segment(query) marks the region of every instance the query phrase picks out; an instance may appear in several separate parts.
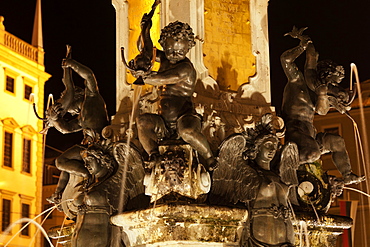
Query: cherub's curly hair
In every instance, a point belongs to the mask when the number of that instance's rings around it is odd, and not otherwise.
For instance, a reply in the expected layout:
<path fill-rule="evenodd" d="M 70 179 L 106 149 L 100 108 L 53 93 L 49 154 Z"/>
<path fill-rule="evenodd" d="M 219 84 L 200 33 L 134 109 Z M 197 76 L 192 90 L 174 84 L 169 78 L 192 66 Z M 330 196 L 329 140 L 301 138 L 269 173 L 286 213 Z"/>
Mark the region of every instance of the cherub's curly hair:
<path fill-rule="evenodd" d="M 344 70 L 342 67 L 338 72 L 337 67 L 340 66 L 331 60 L 321 60 L 323 61 L 319 61 L 317 65 L 317 74 L 319 79 L 322 80 L 323 80 L 330 75 L 334 73 L 340 73 L 344 75 Z"/>
<path fill-rule="evenodd" d="M 170 23 L 161 30 L 161 34 L 160 37 L 159 42 L 163 48 L 166 39 L 170 37 L 177 41 L 180 40 L 188 40 L 189 49 L 195 46 L 194 34 L 191 27 L 186 23 L 183 23 L 179 21 L 175 21 L 175 22 Z"/>
<path fill-rule="evenodd" d="M 254 143 L 250 143 L 252 144 L 248 145 L 248 149 L 244 152 L 245 158 L 247 158 L 251 160 L 253 160 L 256 158 L 259 151 L 259 149 L 260 145 L 264 143 L 264 141 L 268 139 L 269 138 L 274 138 L 279 144 L 279 140 L 277 136 L 273 134 L 264 134 L 255 138 Z"/>
<path fill-rule="evenodd" d="M 94 145 L 92 145 L 88 147 L 88 148 L 81 151 L 81 157 L 93 156 L 98 162 L 102 167 L 106 167 L 109 171 L 112 171 L 114 168 L 114 158 L 111 154 L 104 152 L 100 146 Z"/>

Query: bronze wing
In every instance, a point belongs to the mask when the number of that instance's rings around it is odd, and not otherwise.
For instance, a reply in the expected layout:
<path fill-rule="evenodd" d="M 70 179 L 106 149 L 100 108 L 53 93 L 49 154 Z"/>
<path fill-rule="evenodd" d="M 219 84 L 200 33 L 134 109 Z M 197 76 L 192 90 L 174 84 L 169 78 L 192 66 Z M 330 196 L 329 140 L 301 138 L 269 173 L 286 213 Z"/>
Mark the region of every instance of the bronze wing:
<path fill-rule="evenodd" d="M 290 186 L 289 194 L 289 198 L 292 203 L 298 205 L 298 203 L 296 195 L 296 188 L 298 184 L 297 170 L 299 166 L 299 156 L 298 149 L 297 145 L 293 142 L 288 142 L 283 146 L 281 154 L 281 158 L 279 168 L 279 175 L 282 182 L 289 186 Z"/>
<path fill-rule="evenodd" d="M 256 171 L 248 164 L 250 161 L 244 159 L 243 154 L 246 149 L 246 139 L 243 134 L 235 134 L 226 139 L 221 145 L 219 149 L 218 162 L 218 166 L 214 171 L 210 199 L 211 203 L 222 204 L 235 204 L 239 202 L 247 203 L 248 201 L 252 200 L 256 197 L 260 183 L 259 177 Z"/>
<path fill-rule="evenodd" d="M 134 147 L 130 146 L 123 142 L 116 142 L 113 147 L 113 153 L 114 157 L 117 162 L 117 169 L 115 174 L 110 180 L 110 184 L 108 199 L 111 205 L 117 210 L 120 206 L 122 211 L 123 211 L 129 200 L 133 199 L 142 194 L 144 194 L 144 189 L 143 181 L 145 173 L 144 174 L 143 162 L 139 151 Z"/>

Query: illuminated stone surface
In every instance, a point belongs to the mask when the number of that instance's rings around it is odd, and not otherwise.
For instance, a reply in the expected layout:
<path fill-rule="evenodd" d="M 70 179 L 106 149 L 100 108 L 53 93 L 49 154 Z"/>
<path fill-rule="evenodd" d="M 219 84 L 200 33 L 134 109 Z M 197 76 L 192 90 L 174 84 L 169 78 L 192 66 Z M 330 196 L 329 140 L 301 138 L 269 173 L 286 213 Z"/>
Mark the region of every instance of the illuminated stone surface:
<path fill-rule="evenodd" d="M 296 234 L 296 240 L 295 244 L 298 246 L 306 246 L 306 239 L 308 239 L 310 246 L 321 247 L 336 247 L 337 237 L 343 233 L 343 230 L 351 228 L 353 223 L 352 219 L 348 217 L 336 215 L 319 215 L 319 219 L 314 215 L 301 212 L 296 215 L 296 221 L 293 221 L 293 224 L 297 227 L 295 228 Z M 307 229 L 306 234 L 305 233 L 305 228 Z M 301 240 L 303 245 L 301 245 Z M 301 227 L 302 233 L 300 230 Z"/>
<path fill-rule="evenodd" d="M 125 234 L 125 245 L 130 246 L 198 246 L 202 244 L 209 246 L 239 246 L 238 242 L 243 229 L 243 225 L 249 213 L 244 209 L 212 206 L 190 205 L 162 205 L 154 208 L 132 212 L 129 212 L 114 216 L 111 219 L 112 223 L 122 227 Z"/>
<path fill-rule="evenodd" d="M 161 246 L 240 246 L 240 242 L 248 215 L 247 209 L 214 206 L 198 205 L 161 205 L 153 208 L 131 212 L 126 212 L 120 215 L 113 216 L 110 221 L 116 225 L 122 227 L 125 236 L 123 236 L 126 246 L 146 246 L 150 247 Z M 342 233 L 344 229 L 349 229 L 352 225 L 352 219 L 343 216 L 331 215 L 320 215 L 319 220 L 313 215 L 298 213 L 294 221 L 296 245 L 305 244 L 308 238 L 310 245 L 318 247 L 323 246 L 336 246 L 337 237 Z"/>

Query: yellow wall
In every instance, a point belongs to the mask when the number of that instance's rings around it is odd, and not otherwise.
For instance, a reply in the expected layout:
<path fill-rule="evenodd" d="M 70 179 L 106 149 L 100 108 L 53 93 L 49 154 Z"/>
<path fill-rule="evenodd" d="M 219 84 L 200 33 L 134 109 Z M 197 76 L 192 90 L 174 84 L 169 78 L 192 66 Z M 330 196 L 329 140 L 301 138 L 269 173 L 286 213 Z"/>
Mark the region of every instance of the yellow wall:
<path fill-rule="evenodd" d="M 129 19 L 129 38 L 128 57 L 126 57 L 127 62 L 135 57 L 139 52 L 137 46 L 137 41 L 140 35 L 141 30 L 140 25 L 143 13 L 149 13 L 154 2 L 153 0 L 143 0 L 139 1 L 133 0 L 129 0 L 129 15 L 128 13 Z M 162 49 L 158 42 L 160 35 L 160 22 L 159 11 L 161 6 L 158 5 L 152 19 L 153 24 L 151 30 L 151 36 L 153 43 L 153 45 L 159 49 Z M 127 71 L 127 81 L 132 84 L 136 79 Z M 157 66 L 152 70 L 157 70 L 159 65 L 155 65 Z"/>
<path fill-rule="evenodd" d="M 251 46 L 251 33 L 250 20 L 249 1 L 241 0 L 232 0 L 228 1 L 218 0 L 204 0 L 205 10 L 205 42 L 203 48 L 205 65 L 208 69 L 210 74 L 218 83 L 221 89 L 226 89 L 237 90 L 239 86 L 249 81 L 249 77 L 255 75 L 255 58 L 252 53 Z"/>
<path fill-rule="evenodd" d="M 0 106 L 0 148 L 0 208 L 2 208 L 2 198 L 11 200 L 11 221 L 14 222 L 21 217 L 21 204 L 26 203 L 30 205 L 30 216 L 33 217 L 41 212 L 42 177 L 43 157 L 43 136 L 37 133 L 42 129 L 42 121 L 38 120 L 35 116 L 32 109 L 32 103 L 28 100 L 24 98 L 24 85 L 26 84 L 32 87 L 35 96 L 35 100 L 39 113 L 43 113 L 44 89 L 44 83 L 51 76 L 45 72 L 43 61 L 43 50 L 33 47 L 25 42 L 5 31 L 3 26 L 0 25 Z M 13 159 L 12 168 L 4 167 L 3 162 L 4 130 L 9 131 L 13 133 Z M 22 172 L 23 146 L 23 139 L 25 136 L 31 139 L 31 173 Z M 17 237 L 12 241 L 10 246 L 29 246 L 31 240 L 36 230 L 35 226 L 30 226 L 30 237 L 23 236 Z M 5 90 L 5 79 L 7 74 L 15 79 L 15 92 L 11 93 Z M 17 226 L 11 232 L 13 236 L 21 227 Z M 6 243 L 9 236 L 0 245 Z"/>

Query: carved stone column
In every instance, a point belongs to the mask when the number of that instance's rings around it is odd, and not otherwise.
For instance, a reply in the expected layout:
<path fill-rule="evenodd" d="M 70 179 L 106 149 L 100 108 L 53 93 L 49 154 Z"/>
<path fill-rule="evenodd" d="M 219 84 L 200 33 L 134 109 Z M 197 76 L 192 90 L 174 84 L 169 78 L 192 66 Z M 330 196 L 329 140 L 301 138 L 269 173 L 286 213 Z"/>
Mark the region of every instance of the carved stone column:
<path fill-rule="evenodd" d="M 242 97 L 248 97 L 255 92 L 260 92 L 264 97 L 267 103 L 271 103 L 270 80 L 269 44 L 268 31 L 268 18 L 267 14 L 268 0 L 250 0 L 250 17 L 252 41 L 252 49 L 253 53 L 256 57 L 256 75 L 250 78 L 250 83 L 242 86 L 243 93 Z"/>
<path fill-rule="evenodd" d="M 132 86 L 126 83 L 126 69 L 122 63 L 121 54 L 121 47 L 128 47 L 129 39 L 128 6 L 128 2 L 125 0 L 112 0 L 112 4 L 116 11 L 116 109 L 118 112 L 122 99 L 128 96 L 129 92 Z"/>

